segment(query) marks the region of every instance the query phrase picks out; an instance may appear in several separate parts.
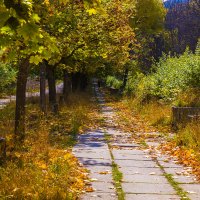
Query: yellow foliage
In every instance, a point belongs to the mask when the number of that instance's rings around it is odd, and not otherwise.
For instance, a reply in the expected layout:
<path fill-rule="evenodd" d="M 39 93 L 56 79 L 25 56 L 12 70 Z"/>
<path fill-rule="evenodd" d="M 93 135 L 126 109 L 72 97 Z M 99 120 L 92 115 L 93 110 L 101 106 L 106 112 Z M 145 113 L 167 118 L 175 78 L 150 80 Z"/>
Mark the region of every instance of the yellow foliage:
<path fill-rule="evenodd" d="M 87 11 L 89 15 L 97 14 L 97 10 L 93 8 L 85 10 Z"/>

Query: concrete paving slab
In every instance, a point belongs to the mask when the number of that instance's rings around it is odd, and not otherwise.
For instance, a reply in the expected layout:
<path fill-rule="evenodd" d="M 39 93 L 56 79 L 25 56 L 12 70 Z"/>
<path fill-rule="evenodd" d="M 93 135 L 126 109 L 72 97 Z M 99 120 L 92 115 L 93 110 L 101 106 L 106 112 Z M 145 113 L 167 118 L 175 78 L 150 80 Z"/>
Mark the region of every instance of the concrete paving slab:
<path fill-rule="evenodd" d="M 95 159 L 95 158 L 98 159 L 103 159 L 110 160 L 111 156 L 109 154 L 103 153 L 99 154 L 93 153 L 83 152 L 81 153 L 75 153 L 75 156 L 78 158 L 85 158 L 90 157 L 88 158 Z"/>
<path fill-rule="evenodd" d="M 89 178 L 92 180 L 90 181 L 99 182 L 113 182 L 112 178 L 112 174 L 111 173 L 107 174 L 108 173 L 104 174 L 94 173 L 90 173 Z"/>
<path fill-rule="evenodd" d="M 148 168 L 140 167 L 142 168 L 134 167 L 122 167 L 124 168 L 119 168 L 120 171 L 124 174 L 125 174 L 129 175 L 134 174 L 149 175 L 150 173 L 153 174 L 151 173 L 158 175 L 163 175 L 163 172 L 159 169 L 161 168 L 151 168 L 153 167 Z"/>
<path fill-rule="evenodd" d="M 159 161 L 159 164 L 165 168 L 178 168 L 183 169 L 183 166 L 172 162 L 173 161 L 169 162 Z"/>
<path fill-rule="evenodd" d="M 121 147 L 126 148 L 132 148 L 139 147 L 139 145 L 135 143 L 112 143 L 111 146 Z"/>
<path fill-rule="evenodd" d="M 168 195 L 152 194 L 127 194 L 126 196 L 126 200 L 180 200 L 180 198 L 178 196 L 174 195 Z"/>
<path fill-rule="evenodd" d="M 158 161 L 167 161 L 165 160 L 174 161 L 176 160 L 173 160 L 170 156 L 166 155 L 159 155 L 157 158 Z"/>
<path fill-rule="evenodd" d="M 118 154 L 133 155 L 148 155 L 148 154 L 141 150 L 133 149 L 127 150 L 129 149 L 123 150 L 125 149 L 114 149 L 112 150 L 114 157 L 116 153 L 118 156 Z"/>
<path fill-rule="evenodd" d="M 169 174 L 171 174 L 177 176 L 177 174 L 181 174 L 184 170 L 183 166 L 182 168 L 178 167 L 180 168 L 164 168 L 165 172 Z"/>
<path fill-rule="evenodd" d="M 84 158 L 78 158 L 79 161 L 84 165 L 90 166 L 88 165 L 95 166 L 111 166 L 112 162 L 110 158 L 110 160 L 108 159 L 109 160 L 103 159 L 98 159 Z"/>
<path fill-rule="evenodd" d="M 115 163 L 121 167 L 131 167 L 129 168 L 133 167 L 144 168 L 144 167 L 148 168 L 149 167 L 151 168 L 156 166 L 156 163 L 152 161 L 148 161 L 134 160 L 124 160 L 126 161 L 122 160 L 115 160 Z"/>
<path fill-rule="evenodd" d="M 114 194 L 116 193 L 115 190 L 114 184 L 109 182 L 104 182 L 102 185 L 102 182 L 91 182 L 91 185 L 92 187 L 95 191 L 95 193 L 110 193 Z"/>
<path fill-rule="evenodd" d="M 189 199 L 190 198 L 193 200 L 197 200 L 197 199 L 199 200 L 200 198 L 200 184 L 183 184 L 179 185 L 187 192 L 188 192 Z"/>
<path fill-rule="evenodd" d="M 144 175 L 138 174 L 130 175 L 124 174 L 123 177 L 123 182 L 141 183 L 152 183 L 159 184 L 157 183 L 166 184 L 168 183 L 167 179 L 163 176 L 155 175 L 157 174 L 152 173 L 152 175 L 148 174 L 150 175 Z"/>
<path fill-rule="evenodd" d="M 200 198 L 199 194 L 188 194 L 188 197 L 192 200 L 199 200 Z"/>
<path fill-rule="evenodd" d="M 94 173 L 101 173 L 107 171 L 111 173 L 112 172 L 112 168 L 109 166 L 97 166 L 89 165 L 85 165 L 85 167 L 89 170 Z"/>
<path fill-rule="evenodd" d="M 100 154 L 105 153 L 109 150 L 108 147 L 104 147 L 106 148 L 94 148 L 96 149 L 92 148 L 84 148 L 86 149 L 82 148 L 75 148 L 73 149 L 73 153 L 80 153 L 85 152 L 89 153 Z"/>
<path fill-rule="evenodd" d="M 104 106 L 103 105 L 102 110 L 103 113 L 108 112 L 113 112 L 113 108 L 108 106 Z"/>
<path fill-rule="evenodd" d="M 150 141 L 145 141 L 148 146 L 158 147 L 160 144 L 161 143 Z"/>
<path fill-rule="evenodd" d="M 78 148 L 94 148 L 92 147 L 98 148 L 102 148 L 108 146 L 103 142 L 89 142 L 85 143 L 80 143 L 75 146 Z"/>
<path fill-rule="evenodd" d="M 114 159 L 117 160 L 128 160 L 143 161 L 151 161 L 153 160 L 149 157 L 144 156 L 146 155 L 138 155 L 132 154 L 134 155 L 124 154 L 116 154 L 115 152 L 114 157 Z M 113 151 L 115 151 L 114 149 Z"/>
<path fill-rule="evenodd" d="M 177 176 L 173 176 L 173 177 L 176 182 L 184 184 L 184 183 L 189 184 L 193 183 L 197 183 L 196 178 L 193 176 L 189 176 L 179 175 L 175 175 Z"/>
<path fill-rule="evenodd" d="M 99 193 L 93 192 L 92 193 L 88 193 L 81 197 L 80 200 L 116 200 L 118 199 L 115 193 L 105 193 L 107 194 L 103 193 Z"/>
<path fill-rule="evenodd" d="M 117 135 L 115 136 L 120 135 L 118 136 L 123 135 L 123 133 L 117 130 L 112 128 L 108 128 L 107 130 L 106 128 L 106 133 L 112 135 Z"/>
<path fill-rule="evenodd" d="M 122 183 L 122 187 L 125 193 L 136 194 L 167 194 L 165 195 L 174 194 L 172 195 L 176 194 L 176 193 L 172 187 L 168 184 L 158 184 L 140 183 Z"/>

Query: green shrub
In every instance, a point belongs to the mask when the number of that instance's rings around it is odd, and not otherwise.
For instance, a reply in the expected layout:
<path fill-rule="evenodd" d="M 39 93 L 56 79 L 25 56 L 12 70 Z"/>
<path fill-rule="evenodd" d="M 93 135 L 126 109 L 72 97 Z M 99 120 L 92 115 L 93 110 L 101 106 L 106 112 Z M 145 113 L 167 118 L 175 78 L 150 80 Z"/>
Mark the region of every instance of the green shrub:
<path fill-rule="evenodd" d="M 15 69 L 9 64 L 6 64 L 0 63 L 0 92 L 5 92 L 5 91 L 9 85 L 10 85 L 16 81 L 16 73 L 17 73 Z"/>
<path fill-rule="evenodd" d="M 128 84 L 130 89 L 130 85 L 132 84 L 132 90 L 138 98 L 144 99 L 153 97 L 155 98 L 167 100 L 174 100 L 181 92 L 186 90 L 189 88 L 193 88 L 200 89 L 200 55 L 198 49 L 195 54 L 193 54 L 187 50 L 184 54 L 179 57 L 173 57 L 164 55 L 160 60 L 159 63 L 154 66 L 155 72 L 148 75 L 143 76 L 139 75 L 137 77 L 129 78 Z"/>
<path fill-rule="evenodd" d="M 126 86 L 125 91 L 125 93 L 132 94 L 136 93 L 139 82 L 144 78 L 144 74 L 138 72 L 136 73 L 132 74 L 134 75 L 129 75 Z"/>
<path fill-rule="evenodd" d="M 113 76 L 108 76 L 106 80 L 106 84 L 108 87 L 112 87 L 116 89 L 119 89 L 122 85 L 123 82 L 115 77 Z"/>

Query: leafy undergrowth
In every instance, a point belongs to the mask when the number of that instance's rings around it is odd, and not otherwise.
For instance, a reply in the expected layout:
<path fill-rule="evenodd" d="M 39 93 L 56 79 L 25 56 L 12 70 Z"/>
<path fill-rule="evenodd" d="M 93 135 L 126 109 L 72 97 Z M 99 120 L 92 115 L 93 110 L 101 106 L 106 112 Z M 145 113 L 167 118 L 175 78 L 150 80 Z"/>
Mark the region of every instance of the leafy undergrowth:
<path fill-rule="evenodd" d="M 163 152 L 172 155 L 177 158 L 179 163 L 191 168 L 193 172 L 197 177 L 200 181 L 200 125 L 199 121 L 194 122 L 189 124 L 185 127 L 181 129 L 176 133 L 175 137 L 171 138 L 170 134 L 171 130 L 171 112 L 170 106 L 155 102 L 151 102 L 144 104 L 138 104 L 137 101 L 126 98 L 120 98 L 109 95 L 109 92 L 105 91 L 107 101 L 109 106 L 113 107 L 116 111 L 117 117 L 115 120 L 117 128 L 119 128 L 124 131 L 132 133 L 132 139 L 139 143 L 145 143 L 145 139 L 152 139 L 157 142 L 162 141 L 162 145 L 160 148 Z M 160 133 L 158 134 L 150 134 L 152 133 Z M 165 138 L 162 137 L 165 136 Z"/>
<path fill-rule="evenodd" d="M 14 105 L 10 105 L 1 111 L 0 118 L 0 129 L 1 137 L 6 137 L 7 143 L 7 161 L 0 168 L 0 198 L 5 199 L 77 199 L 80 194 L 86 189 L 85 185 L 85 181 L 87 178 L 86 170 L 82 168 L 78 161 L 71 152 L 71 148 L 75 143 L 75 137 L 78 132 L 83 132 L 89 129 L 96 128 L 100 122 L 98 118 L 98 108 L 95 103 L 91 101 L 87 96 L 82 94 L 78 96 L 76 95 L 70 97 L 69 102 L 60 109 L 60 113 L 57 115 L 53 115 L 48 112 L 46 117 L 42 113 L 41 114 L 37 105 L 29 104 L 27 106 L 27 115 L 26 119 L 27 123 L 26 132 L 26 136 L 23 144 L 15 151 L 13 147 L 13 137 L 12 137 L 14 121 Z"/>

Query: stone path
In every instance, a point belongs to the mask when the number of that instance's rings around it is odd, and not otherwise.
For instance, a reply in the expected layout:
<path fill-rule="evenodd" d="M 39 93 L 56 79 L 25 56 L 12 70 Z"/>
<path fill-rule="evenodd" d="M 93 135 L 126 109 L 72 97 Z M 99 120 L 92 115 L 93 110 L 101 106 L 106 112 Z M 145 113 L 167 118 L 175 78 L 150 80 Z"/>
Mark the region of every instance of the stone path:
<path fill-rule="evenodd" d="M 16 96 L 12 95 L 11 96 L 3 98 L 0 98 L 0 109 L 2 109 L 7 105 L 12 102 L 16 100 Z M 26 92 L 26 98 L 37 97 L 39 97 L 40 96 L 40 92 Z M 58 93 L 62 93 L 63 85 L 63 83 L 59 83 L 61 84 L 56 85 L 56 92 Z M 48 89 L 46 89 L 46 94 L 48 94 Z"/>
<path fill-rule="evenodd" d="M 114 163 L 118 165 L 119 170 L 123 173 L 122 188 L 125 194 L 125 200 L 178 200 L 182 198 L 176 194 L 175 190 L 168 181 L 164 174 L 171 174 L 175 182 L 179 183 L 179 186 L 186 192 L 188 192 L 188 197 L 192 200 L 200 199 L 200 184 L 196 183 L 195 177 L 190 174 L 190 168 L 184 168 L 183 166 L 176 164 L 176 161 L 164 155 L 160 154 L 160 152 L 153 152 L 148 149 L 146 150 L 142 150 L 139 145 L 131 141 L 130 140 L 130 133 L 123 133 L 112 128 L 114 113 L 111 107 L 105 106 L 103 95 L 99 92 L 96 83 L 94 87 L 100 106 L 101 104 L 103 118 L 104 118 L 107 125 L 106 128 L 102 129 L 79 136 L 79 143 L 73 148 L 73 152 L 79 160 L 90 172 L 91 185 L 94 189 L 94 192 L 85 193 L 81 198 L 83 200 L 97 199 L 110 200 L 114 200 L 118 199 L 112 178 L 112 163 L 111 152 L 114 158 Z M 110 136 L 111 138 L 109 145 L 105 139 L 105 134 Z M 155 142 L 151 142 L 152 149 L 159 144 Z"/>

